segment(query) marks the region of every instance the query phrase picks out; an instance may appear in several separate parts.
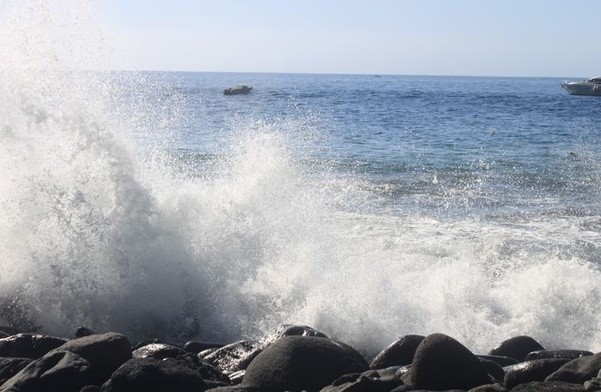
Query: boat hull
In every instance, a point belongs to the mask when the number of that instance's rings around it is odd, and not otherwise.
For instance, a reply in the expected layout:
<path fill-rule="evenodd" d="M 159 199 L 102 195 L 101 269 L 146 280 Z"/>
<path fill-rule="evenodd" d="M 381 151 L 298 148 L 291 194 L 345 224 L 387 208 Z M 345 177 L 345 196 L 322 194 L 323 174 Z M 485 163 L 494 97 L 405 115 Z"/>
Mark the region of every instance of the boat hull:
<path fill-rule="evenodd" d="M 600 96 L 601 96 L 601 84 L 583 83 L 565 83 L 561 85 L 566 91 L 572 95 Z"/>

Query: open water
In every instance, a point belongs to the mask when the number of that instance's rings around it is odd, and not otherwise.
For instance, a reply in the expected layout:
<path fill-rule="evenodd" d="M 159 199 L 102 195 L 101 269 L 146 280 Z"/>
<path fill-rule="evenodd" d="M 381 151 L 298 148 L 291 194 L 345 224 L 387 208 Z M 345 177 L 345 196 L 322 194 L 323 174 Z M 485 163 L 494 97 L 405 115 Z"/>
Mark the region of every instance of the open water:
<path fill-rule="evenodd" d="M 601 349 L 601 100 L 597 97 L 571 97 L 558 86 L 564 78 L 497 78 L 366 75 L 313 75 L 70 71 L 60 64 L 53 39 L 22 40 L 23 30 L 44 37 L 65 24 L 35 23 L 30 8 L 5 16 L 0 52 L 6 60 L 0 72 L 0 322 L 38 328 L 41 332 L 69 336 L 78 324 L 102 331 L 116 330 L 138 338 L 158 336 L 226 341 L 269 333 L 282 323 L 307 324 L 372 354 L 403 334 L 448 333 L 475 351 L 484 352 L 508 337 L 527 333 L 549 347 Z M 251 95 L 224 96 L 222 90 L 237 84 L 253 86 Z"/>

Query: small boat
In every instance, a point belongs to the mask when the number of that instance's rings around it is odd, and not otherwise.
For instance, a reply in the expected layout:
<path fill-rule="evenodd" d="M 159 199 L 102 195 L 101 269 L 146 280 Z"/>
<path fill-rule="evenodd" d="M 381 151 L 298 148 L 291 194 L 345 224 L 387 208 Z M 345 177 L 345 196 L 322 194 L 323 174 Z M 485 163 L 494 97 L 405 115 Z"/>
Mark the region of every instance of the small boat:
<path fill-rule="evenodd" d="M 601 96 L 601 76 L 597 76 L 589 79 L 578 82 L 566 82 L 561 84 L 561 87 L 565 89 L 569 93 L 573 95 L 588 95 Z"/>
<path fill-rule="evenodd" d="M 249 94 L 253 87 L 249 87 L 244 85 L 240 85 L 234 87 L 228 88 L 224 90 L 224 95 L 234 95 Z"/>

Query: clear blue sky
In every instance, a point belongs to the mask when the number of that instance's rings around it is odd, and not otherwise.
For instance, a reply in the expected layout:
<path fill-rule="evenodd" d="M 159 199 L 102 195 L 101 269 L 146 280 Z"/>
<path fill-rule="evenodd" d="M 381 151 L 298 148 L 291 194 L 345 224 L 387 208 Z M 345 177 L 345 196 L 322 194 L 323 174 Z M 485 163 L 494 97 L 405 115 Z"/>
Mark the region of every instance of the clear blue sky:
<path fill-rule="evenodd" d="M 535 76 L 566 76 L 583 77 L 601 74 L 601 0 L 280 0 L 115 0 L 110 2 L 100 1 L 96 4 L 103 22 L 120 45 L 123 56 L 111 60 L 113 68 L 198 71 L 412 74 L 448 75 Z"/>

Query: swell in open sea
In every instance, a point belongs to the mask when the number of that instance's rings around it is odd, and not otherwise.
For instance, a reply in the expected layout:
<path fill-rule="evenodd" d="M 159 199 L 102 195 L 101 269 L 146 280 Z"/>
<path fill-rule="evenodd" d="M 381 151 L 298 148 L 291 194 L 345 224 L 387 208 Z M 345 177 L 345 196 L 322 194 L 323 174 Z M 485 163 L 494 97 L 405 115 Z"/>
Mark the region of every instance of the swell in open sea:
<path fill-rule="evenodd" d="M 39 0 L 39 7 L 25 7 L 18 1 L 1 11 L 0 89 L 0 323 L 38 328 L 46 333 L 69 336 L 78 324 L 98 330 L 116 330 L 135 337 L 168 336 L 176 340 L 192 337 L 223 341 L 268 333 L 283 323 L 308 324 L 367 352 L 376 352 L 399 335 L 444 332 L 477 351 L 516 334 L 529 334 L 547 347 L 580 347 L 601 350 L 600 200 L 601 102 L 597 97 L 570 97 L 558 87 L 562 78 L 508 78 L 71 71 L 64 63 L 80 57 L 83 64 L 104 54 L 88 40 L 95 26 L 76 8 L 57 13 L 64 4 Z M 243 82 L 254 88 L 247 96 L 223 96 L 223 89 Z"/>

